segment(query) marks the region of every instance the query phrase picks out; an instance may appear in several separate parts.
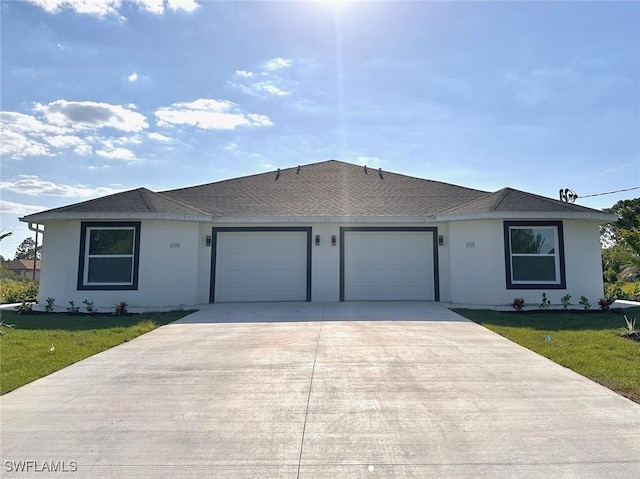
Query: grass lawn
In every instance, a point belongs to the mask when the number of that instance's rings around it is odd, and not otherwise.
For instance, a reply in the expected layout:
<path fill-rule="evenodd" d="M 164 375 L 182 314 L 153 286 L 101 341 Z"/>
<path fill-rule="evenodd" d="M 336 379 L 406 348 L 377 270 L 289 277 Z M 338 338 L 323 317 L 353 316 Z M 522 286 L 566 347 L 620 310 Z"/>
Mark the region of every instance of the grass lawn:
<path fill-rule="evenodd" d="M 5 329 L 6 335 L 0 337 L 0 394 L 4 394 L 21 386 L 90 356 L 122 343 L 189 314 L 192 311 L 175 311 L 163 313 L 147 313 L 123 316 L 99 315 L 91 316 L 59 314 L 40 314 L 18 315 L 12 311 L 2 310 L 2 321 L 14 327 Z M 50 352 L 53 343 L 55 350 Z"/>
<path fill-rule="evenodd" d="M 621 312 L 595 312 L 590 314 L 545 312 L 518 314 L 484 310 L 456 309 L 457 313 L 523 346 L 603 385 L 620 394 L 640 404 L 640 343 L 621 337 L 619 328 L 625 326 L 623 314 L 630 318 L 635 316 L 640 324 L 640 308 L 630 308 Z M 548 334 L 552 338 L 548 344 L 545 339 Z"/>

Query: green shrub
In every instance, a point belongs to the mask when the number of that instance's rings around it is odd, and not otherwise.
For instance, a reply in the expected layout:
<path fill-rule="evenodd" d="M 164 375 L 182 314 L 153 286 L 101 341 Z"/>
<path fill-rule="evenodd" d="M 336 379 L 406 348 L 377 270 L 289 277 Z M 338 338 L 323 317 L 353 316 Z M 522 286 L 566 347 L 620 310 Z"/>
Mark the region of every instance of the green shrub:
<path fill-rule="evenodd" d="M 0 280 L 0 303 L 18 303 L 24 301 L 33 301 L 37 299 L 38 293 L 38 283 L 28 278 L 4 278 Z"/>

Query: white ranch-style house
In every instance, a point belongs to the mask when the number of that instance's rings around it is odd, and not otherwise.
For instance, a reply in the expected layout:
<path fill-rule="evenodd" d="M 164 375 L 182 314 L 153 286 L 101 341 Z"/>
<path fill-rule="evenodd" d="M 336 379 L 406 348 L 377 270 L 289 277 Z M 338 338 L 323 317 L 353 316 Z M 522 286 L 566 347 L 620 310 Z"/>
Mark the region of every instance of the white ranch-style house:
<path fill-rule="evenodd" d="M 45 226 L 39 298 L 55 297 L 57 305 L 90 300 L 98 307 L 109 308 L 122 300 L 132 307 L 149 308 L 185 307 L 210 302 L 308 301 L 321 302 L 372 300 L 436 301 L 491 305 L 510 304 L 516 296 L 538 301 L 543 291 L 556 305 L 565 294 L 598 300 L 603 294 L 599 225 L 618 219 L 597 210 L 509 188 L 488 192 L 332 160 L 196 186 L 159 192 L 141 188 L 25 216 L 21 221 Z"/>

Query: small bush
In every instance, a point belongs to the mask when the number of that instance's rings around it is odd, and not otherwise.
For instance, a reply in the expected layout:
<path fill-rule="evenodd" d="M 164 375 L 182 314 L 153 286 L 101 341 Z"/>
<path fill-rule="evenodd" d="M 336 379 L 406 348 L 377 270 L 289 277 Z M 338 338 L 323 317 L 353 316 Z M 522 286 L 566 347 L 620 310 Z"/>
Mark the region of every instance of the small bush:
<path fill-rule="evenodd" d="M 525 302 L 524 298 L 516 298 L 513 300 L 512 307 L 518 311 L 523 311 L 523 309 L 525 306 Z"/>
<path fill-rule="evenodd" d="M 46 313 L 52 313 L 54 309 L 54 307 L 55 299 L 51 297 L 47 297 L 46 301 L 45 310 Z"/>
<path fill-rule="evenodd" d="M 621 336 L 630 338 L 635 339 L 640 339 L 640 332 L 635 329 L 636 319 L 634 318 L 629 319 L 626 315 L 624 315 L 625 323 L 626 323 L 626 327 L 621 328 Z"/>
<path fill-rule="evenodd" d="M 9 332 L 4 328 L 13 328 L 13 325 L 11 324 L 5 323 L 5 321 L 4 320 L 0 318 L 0 336 L 3 336 L 7 334 Z"/>
<path fill-rule="evenodd" d="M 613 305 L 614 300 L 610 298 L 609 299 L 605 298 L 601 298 L 598 302 L 598 304 L 600 307 L 602 311 L 609 310 L 611 305 L 612 303 Z"/>
<path fill-rule="evenodd" d="M 542 295 L 542 300 L 540 304 L 540 306 L 543 310 L 547 310 L 549 307 L 551 303 L 545 292 L 543 292 Z"/>
<path fill-rule="evenodd" d="M 22 303 L 15 308 L 17 314 L 27 314 L 31 312 L 32 310 L 32 303 L 28 302 L 27 302 L 23 300 Z"/>
<path fill-rule="evenodd" d="M 77 306 L 75 306 L 74 301 L 69 301 L 69 304 L 70 306 L 66 308 L 67 310 L 70 314 L 78 314 L 79 312 L 79 307 Z"/>
<path fill-rule="evenodd" d="M 96 311 L 95 306 L 94 308 L 94 303 L 93 301 L 83 300 L 82 302 L 85 306 L 87 313 L 92 313 Z"/>
<path fill-rule="evenodd" d="M 583 295 L 582 295 L 580 299 L 579 304 L 583 306 L 583 308 L 585 311 L 590 309 L 591 307 L 590 303 L 588 298 Z"/>
<path fill-rule="evenodd" d="M 0 303 L 16 303 L 24 301 L 34 301 L 38 295 L 38 283 L 28 278 L 3 278 L 0 283 Z"/>
<path fill-rule="evenodd" d="M 568 310 L 568 308 L 571 304 L 570 299 L 571 301 L 571 295 L 567 294 L 561 298 L 561 302 L 564 310 Z"/>
<path fill-rule="evenodd" d="M 127 314 L 127 308 L 128 304 L 125 302 L 120 302 L 115 305 L 114 315 L 119 316 L 123 316 Z"/>

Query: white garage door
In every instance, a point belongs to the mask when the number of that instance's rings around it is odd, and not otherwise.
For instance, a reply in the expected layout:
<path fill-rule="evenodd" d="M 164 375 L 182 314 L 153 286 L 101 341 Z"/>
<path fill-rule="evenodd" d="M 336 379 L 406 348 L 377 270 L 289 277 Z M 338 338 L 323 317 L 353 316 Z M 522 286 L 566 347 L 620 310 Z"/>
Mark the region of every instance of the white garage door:
<path fill-rule="evenodd" d="M 288 232 L 217 232 L 215 271 L 215 302 L 288 301 L 307 301 L 307 233 L 303 231 Z"/>
<path fill-rule="evenodd" d="M 379 231 L 345 231 L 344 238 L 344 300 L 435 300 L 434 280 L 433 232 Z"/>

